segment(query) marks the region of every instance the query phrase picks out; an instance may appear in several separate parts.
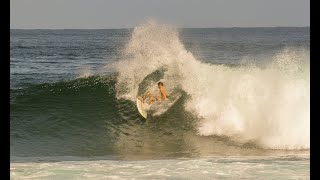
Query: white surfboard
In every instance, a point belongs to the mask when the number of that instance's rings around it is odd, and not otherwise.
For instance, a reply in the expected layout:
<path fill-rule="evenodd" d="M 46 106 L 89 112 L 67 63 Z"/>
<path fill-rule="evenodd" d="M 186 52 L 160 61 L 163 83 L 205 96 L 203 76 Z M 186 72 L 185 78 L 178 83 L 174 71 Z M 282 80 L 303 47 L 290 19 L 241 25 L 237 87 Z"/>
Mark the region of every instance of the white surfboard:
<path fill-rule="evenodd" d="M 136 101 L 137 103 L 137 107 L 140 114 L 146 119 L 147 117 L 147 112 L 145 108 L 146 108 L 145 104 L 139 99 L 137 97 Z"/>

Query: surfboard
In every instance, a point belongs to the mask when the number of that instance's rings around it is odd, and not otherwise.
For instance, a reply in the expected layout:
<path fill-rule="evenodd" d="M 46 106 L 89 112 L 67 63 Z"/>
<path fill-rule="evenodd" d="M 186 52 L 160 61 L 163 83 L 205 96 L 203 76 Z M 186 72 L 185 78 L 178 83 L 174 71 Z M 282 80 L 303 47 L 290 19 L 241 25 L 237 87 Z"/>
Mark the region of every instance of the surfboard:
<path fill-rule="evenodd" d="M 137 104 L 137 108 L 140 114 L 146 119 L 147 119 L 147 111 L 145 109 L 145 105 L 138 97 L 136 100 Z"/>

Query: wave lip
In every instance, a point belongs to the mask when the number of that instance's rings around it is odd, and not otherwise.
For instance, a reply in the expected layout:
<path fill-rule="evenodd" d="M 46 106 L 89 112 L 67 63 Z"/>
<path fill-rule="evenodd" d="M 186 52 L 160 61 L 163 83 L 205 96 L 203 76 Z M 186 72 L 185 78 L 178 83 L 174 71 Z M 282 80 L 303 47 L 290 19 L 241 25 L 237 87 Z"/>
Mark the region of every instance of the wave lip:
<path fill-rule="evenodd" d="M 304 49 L 290 48 L 285 49 L 270 57 L 267 63 L 262 67 L 250 64 L 236 67 L 203 63 L 195 58 L 192 53 L 188 52 L 180 40 L 178 31 L 173 27 L 157 23 L 153 21 L 149 21 L 134 28 L 131 39 L 123 52 L 123 59 L 115 65 L 119 74 L 116 85 L 117 97 L 133 101 L 139 92 L 139 86 L 146 81 L 146 76 L 160 70 L 163 74 L 160 78 L 152 79 L 144 88 L 156 91 L 155 82 L 160 80 L 165 83 L 169 93 L 173 92 L 174 88 L 178 88 L 189 96 L 184 108 L 199 118 L 196 127 L 198 135 L 205 136 L 226 136 L 240 143 L 247 142 L 253 142 L 264 148 L 271 149 L 310 149 L 310 113 L 309 51 Z"/>

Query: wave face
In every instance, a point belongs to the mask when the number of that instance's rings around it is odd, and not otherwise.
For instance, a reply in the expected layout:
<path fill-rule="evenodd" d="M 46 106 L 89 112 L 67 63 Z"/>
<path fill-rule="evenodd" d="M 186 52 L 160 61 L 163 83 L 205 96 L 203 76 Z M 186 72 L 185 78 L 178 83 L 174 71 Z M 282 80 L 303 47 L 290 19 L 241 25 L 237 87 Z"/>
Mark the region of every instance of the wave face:
<path fill-rule="evenodd" d="M 12 156 L 35 156 L 74 155 L 82 156 L 90 154 L 97 155 L 103 152 L 107 153 L 111 151 L 112 147 L 106 126 L 106 121 L 110 123 L 120 122 L 115 120 L 118 116 L 113 88 L 115 82 L 112 77 L 107 77 L 91 76 L 93 77 L 81 78 L 70 81 L 65 81 L 54 83 L 46 83 L 37 85 L 33 85 L 26 88 L 11 90 L 10 105 L 10 117 L 11 121 L 10 125 L 11 149 Z"/>
<path fill-rule="evenodd" d="M 156 81 L 163 81 L 170 95 L 175 89 L 179 89 L 187 94 L 188 98 L 184 105 L 184 109 L 197 117 L 196 127 L 198 135 L 205 136 L 226 136 L 237 142 L 253 142 L 261 147 L 269 149 L 310 149 L 310 88 L 309 65 L 309 51 L 302 49 L 285 49 L 270 57 L 268 61 L 262 65 L 247 63 L 241 66 L 233 67 L 222 65 L 204 63 L 196 59 L 191 52 L 187 51 L 179 38 L 177 29 L 166 25 L 162 25 L 150 21 L 133 29 L 131 39 L 123 53 L 123 60 L 116 64 L 116 68 L 119 73 L 116 84 L 117 97 L 134 101 L 137 94 L 141 94 L 141 89 L 149 89 L 156 91 Z M 242 62 L 250 62 L 247 58 Z M 149 74 L 155 74 L 151 78 Z"/>
<path fill-rule="evenodd" d="M 291 154 L 308 152 L 310 147 L 310 92 L 308 37 L 302 37 L 306 30 L 290 29 L 291 34 L 285 29 L 181 29 L 151 21 L 149 21 L 129 30 L 101 30 L 97 31 L 77 30 L 29 31 L 17 30 L 11 42 L 11 71 L 10 80 L 12 86 L 10 92 L 10 145 L 11 161 L 28 160 L 40 157 L 44 160 L 71 160 L 89 157 L 98 160 L 105 158 L 140 159 L 159 159 L 181 157 L 201 157 L 209 155 L 221 155 L 226 156 Z M 157 81 L 163 82 L 170 97 L 175 102 L 169 107 L 158 106 L 150 110 L 148 120 L 144 120 L 138 112 L 135 104 L 136 96 L 144 93 L 149 89 L 153 94 L 158 92 Z M 34 40 L 37 34 L 41 34 L 41 38 Z"/>

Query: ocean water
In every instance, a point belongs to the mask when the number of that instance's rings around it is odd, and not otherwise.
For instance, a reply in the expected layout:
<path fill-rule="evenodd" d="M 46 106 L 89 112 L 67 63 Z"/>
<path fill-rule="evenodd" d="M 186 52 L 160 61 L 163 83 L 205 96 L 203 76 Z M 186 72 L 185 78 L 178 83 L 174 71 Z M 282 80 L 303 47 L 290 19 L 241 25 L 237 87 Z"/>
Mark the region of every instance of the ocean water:
<path fill-rule="evenodd" d="M 205 28 L 185 29 L 152 22 L 147 22 L 130 29 L 80 30 L 10 30 L 10 139 L 11 179 L 221 179 L 310 179 L 310 57 L 310 27 L 240 28 Z M 147 121 L 140 116 L 136 108 L 135 98 L 148 90 L 156 94 L 158 81 L 162 81 L 172 102 L 171 106 L 151 106 Z"/>

